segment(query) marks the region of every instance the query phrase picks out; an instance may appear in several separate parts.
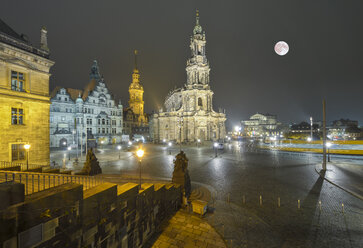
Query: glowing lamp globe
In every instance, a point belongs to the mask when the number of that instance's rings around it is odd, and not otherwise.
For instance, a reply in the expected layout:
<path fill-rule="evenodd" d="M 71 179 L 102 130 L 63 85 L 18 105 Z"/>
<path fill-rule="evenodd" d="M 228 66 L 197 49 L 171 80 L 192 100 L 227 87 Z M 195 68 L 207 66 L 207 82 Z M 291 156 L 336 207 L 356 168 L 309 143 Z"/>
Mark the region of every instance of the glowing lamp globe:
<path fill-rule="evenodd" d="M 28 150 L 30 149 L 30 145 L 29 144 L 25 144 L 24 147 L 27 151 Z"/>
<path fill-rule="evenodd" d="M 136 153 L 137 157 L 141 159 L 142 158 L 144 154 L 144 150 L 140 149 L 138 149 Z"/>

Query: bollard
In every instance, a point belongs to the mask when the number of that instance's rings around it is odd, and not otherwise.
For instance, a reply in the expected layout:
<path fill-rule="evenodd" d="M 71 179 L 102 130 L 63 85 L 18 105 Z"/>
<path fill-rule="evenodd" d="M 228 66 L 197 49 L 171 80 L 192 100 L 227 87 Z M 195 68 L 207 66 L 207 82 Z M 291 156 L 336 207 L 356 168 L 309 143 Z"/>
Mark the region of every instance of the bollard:
<path fill-rule="evenodd" d="M 243 204 L 245 204 L 246 203 L 245 199 L 245 195 L 243 195 Z"/>
<path fill-rule="evenodd" d="M 300 209 L 300 199 L 298 199 L 298 209 Z"/>
<path fill-rule="evenodd" d="M 281 204 L 280 203 L 280 197 L 278 197 L 278 206 L 279 208 Z"/>
<path fill-rule="evenodd" d="M 342 213 L 344 213 L 344 204 L 342 202 Z"/>
<path fill-rule="evenodd" d="M 321 206 L 322 208 L 321 204 L 321 201 L 319 201 L 319 209 L 320 213 L 322 209 Z"/>
<path fill-rule="evenodd" d="M 262 195 L 260 195 L 260 200 L 259 200 L 261 207 L 262 205 Z"/>

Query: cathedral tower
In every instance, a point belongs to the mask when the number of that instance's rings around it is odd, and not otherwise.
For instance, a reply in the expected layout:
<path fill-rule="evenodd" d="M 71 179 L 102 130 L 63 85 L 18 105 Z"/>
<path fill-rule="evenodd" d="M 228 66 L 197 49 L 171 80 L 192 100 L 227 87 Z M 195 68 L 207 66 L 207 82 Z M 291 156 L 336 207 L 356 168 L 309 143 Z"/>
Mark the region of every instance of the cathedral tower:
<path fill-rule="evenodd" d="M 196 16 L 196 22 L 195 26 L 193 30 L 193 34 L 190 41 L 191 57 L 187 62 L 186 73 L 187 71 L 187 85 L 209 85 L 209 74 L 210 70 L 209 63 L 206 56 L 206 48 L 205 50 L 206 42 L 206 38 L 205 33 L 199 23 L 199 12 L 197 9 Z"/>
<path fill-rule="evenodd" d="M 132 82 L 129 88 L 129 96 L 130 94 L 129 102 L 129 106 L 132 110 L 134 114 L 141 116 L 144 116 L 144 106 L 143 95 L 144 91 L 143 87 L 140 82 L 140 78 L 139 71 L 137 68 L 137 50 L 135 50 L 135 67 L 132 74 Z"/>

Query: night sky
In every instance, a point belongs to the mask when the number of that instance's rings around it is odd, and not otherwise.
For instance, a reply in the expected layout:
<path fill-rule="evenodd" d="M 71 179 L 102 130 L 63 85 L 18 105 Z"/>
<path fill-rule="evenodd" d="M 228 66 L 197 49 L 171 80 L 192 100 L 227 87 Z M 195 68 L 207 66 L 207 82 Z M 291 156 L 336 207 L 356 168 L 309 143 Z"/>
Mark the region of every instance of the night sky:
<path fill-rule="evenodd" d="M 57 85 L 81 89 L 88 83 L 90 68 L 94 59 L 98 60 L 101 71 L 111 92 L 127 106 L 129 84 L 134 63 L 133 49 L 139 50 L 139 66 L 147 111 L 157 110 L 162 105 L 169 90 L 184 85 L 186 78 L 185 65 L 190 55 L 189 44 L 195 21 L 195 10 L 199 8 L 201 25 L 206 32 L 207 44 L 207 56 L 211 67 L 210 84 L 214 93 L 214 109 L 225 108 L 229 125 L 233 125 L 257 112 L 276 114 L 281 122 L 293 122 L 308 121 L 311 114 L 315 120 L 322 119 L 322 98 L 327 98 L 327 120 L 346 118 L 358 120 L 363 126 L 363 1 L 323 0 L 283 0 L 190 1 L 152 0 L 138 1 L 64 0 L 60 1 L 32 0 L 1 0 L 0 17 L 17 32 L 26 34 L 33 45 L 39 46 L 41 25 L 48 28 L 48 44 L 51 50 L 51 59 L 56 62 L 52 69 L 50 91 Z M 278 40 L 285 40 L 291 48 L 286 56 L 278 56 L 273 49 Z"/>

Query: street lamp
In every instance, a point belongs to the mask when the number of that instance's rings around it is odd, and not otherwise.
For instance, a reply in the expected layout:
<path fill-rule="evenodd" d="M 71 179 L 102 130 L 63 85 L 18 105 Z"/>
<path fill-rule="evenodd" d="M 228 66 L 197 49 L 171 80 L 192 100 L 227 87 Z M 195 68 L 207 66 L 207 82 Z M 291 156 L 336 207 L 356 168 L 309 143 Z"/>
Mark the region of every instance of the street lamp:
<path fill-rule="evenodd" d="M 330 162 L 330 148 L 332 145 L 332 143 L 328 142 L 327 141 L 326 145 L 328 149 L 328 162 Z"/>
<path fill-rule="evenodd" d="M 180 150 L 181 152 L 181 148 L 182 136 L 182 130 L 183 122 L 183 118 L 181 115 L 178 119 L 178 124 L 180 131 L 179 129 L 180 137 Z"/>
<path fill-rule="evenodd" d="M 29 168 L 29 162 L 28 164 L 29 161 L 28 157 L 29 159 L 29 150 L 31 146 L 29 145 L 31 144 L 25 144 L 24 147 L 27 153 L 26 155 L 27 159 L 27 171 Z"/>
<path fill-rule="evenodd" d="M 197 147 L 199 147 L 201 140 L 199 138 L 197 141 Z"/>
<path fill-rule="evenodd" d="M 311 142 L 312 140 L 311 136 L 310 138 L 309 136 L 307 139 L 308 142 Z"/>
<path fill-rule="evenodd" d="M 120 158 L 121 145 L 118 145 L 117 148 L 119 151 L 119 160 Z"/>
<path fill-rule="evenodd" d="M 69 159 L 70 161 L 70 157 L 71 147 L 70 145 L 67 149 L 68 149 Z"/>
<path fill-rule="evenodd" d="M 215 157 L 217 157 L 218 156 L 217 151 L 218 144 L 216 141 L 214 144 L 215 153 Z"/>
<path fill-rule="evenodd" d="M 310 117 L 310 122 L 311 130 L 311 134 L 310 137 L 312 141 L 313 139 L 313 119 L 314 118 Z"/>
<path fill-rule="evenodd" d="M 139 148 L 136 152 L 136 154 L 139 160 L 139 173 L 140 171 L 139 177 L 140 189 L 142 189 L 141 182 L 141 164 L 142 158 L 144 154 L 144 150 L 141 149 L 143 148 Z"/>
<path fill-rule="evenodd" d="M 132 142 L 130 141 L 128 141 L 128 145 L 131 146 L 132 144 Z"/>
<path fill-rule="evenodd" d="M 169 151 L 169 155 L 171 155 L 171 149 L 172 143 L 170 142 L 168 143 Z"/>
<path fill-rule="evenodd" d="M 101 148 L 103 148 L 103 145 L 104 141 L 102 139 L 101 144 Z"/>

